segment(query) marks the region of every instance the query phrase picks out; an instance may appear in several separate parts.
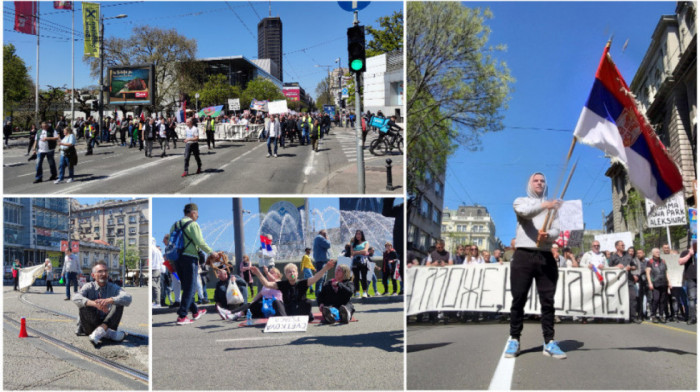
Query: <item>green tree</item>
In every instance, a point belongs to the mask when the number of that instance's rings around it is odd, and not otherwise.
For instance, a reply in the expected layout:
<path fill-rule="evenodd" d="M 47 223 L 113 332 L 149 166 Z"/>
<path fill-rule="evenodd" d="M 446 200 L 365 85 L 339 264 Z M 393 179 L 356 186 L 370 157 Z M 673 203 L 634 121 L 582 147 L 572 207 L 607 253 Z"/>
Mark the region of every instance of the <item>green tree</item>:
<path fill-rule="evenodd" d="M 11 115 L 16 106 L 26 101 L 30 96 L 33 87 L 33 83 L 28 73 L 28 69 L 24 62 L 20 57 L 16 55 L 16 47 L 12 44 L 3 45 L 4 60 L 3 61 L 3 100 L 5 114 Z"/>
<path fill-rule="evenodd" d="M 153 112 L 159 112 L 174 105 L 184 88 L 193 88 L 187 74 L 189 69 L 186 64 L 192 65 L 197 51 L 197 42 L 179 34 L 176 29 L 163 29 L 145 25 L 134 27 L 130 38 L 108 38 L 104 40 L 105 49 L 104 54 L 105 69 L 112 66 L 124 66 L 142 64 L 154 64 L 156 88 L 155 104 L 148 109 Z M 99 78 L 100 58 L 86 57 L 82 59 L 90 65 L 92 76 Z"/>
<path fill-rule="evenodd" d="M 334 100 L 330 91 L 329 85 L 329 81 L 328 76 L 319 82 L 315 90 L 318 97 L 316 101 L 316 107 L 319 111 L 323 111 L 323 105 L 334 104 Z"/>
<path fill-rule="evenodd" d="M 381 17 L 376 21 L 380 24 L 378 29 L 371 26 L 365 26 L 366 34 L 371 35 L 372 39 L 367 43 L 366 56 L 369 57 L 379 55 L 397 50 L 403 50 L 403 31 L 404 27 L 403 14 L 401 11 L 396 11 L 390 16 Z"/>
<path fill-rule="evenodd" d="M 436 174 L 444 172 L 447 159 L 457 144 L 473 151 L 480 147 L 480 135 L 485 132 L 498 131 L 503 128 L 501 111 L 506 105 L 513 80 L 505 63 L 497 61 L 493 56 L 495 52 L 506 49 L 502 46 L 486 47 L 490 30 L 484 23 L 492 16 L 488 9 L 469 8 L 455 2 L 408 2 L 407 49 L 407 111 L 408 115 L 407 142 L 408 155 L 407 186 L 408 193 L 414 196 L 420 194 L 419 186 L 423 181 L 428 170 Z"/>
<path fill-rule="evenodd" d="M 248 108 L 253 99 L 274 101 L 275 100 L 286 99 L 279 88 L 269 80 L 262 77 L 257 77 L 257 78 L 249 82 L 246 88 L 242 93 L 241 98 L 241 108 Z"/>
<path fill-rule="evenodd" d="M 241 91 L 239 87 L 230 85 L 226 76 L 222 74 L 215 74 L 210 76 L 208 80 L 204 85 L 201 90 L 199 90 L 201 107 L 204 107 L 216 105 L 227 104 L 229 98 L 239 98 L 241 95 Z"/>
<path fill-rule="evenodd" d="M 65 87 L 60 87 L 48 86 L 48 90 L 40 90 L 39 95 L 39 109 L 40 121 L 51 120 L 55 124 L 60 116 L 63 115 L 63 111 L 70 107 L 69 103 L 66 98 Z"/>
<path fill-rule="evenodd" d="M 134 246 L 126 246 L 126 269 L 138 269 L 140 260 L 138 248 Z M 120 250 L 119 259 L 120 269 L 124 259 L 123 240 L 117 240 L 116 243 Z"/>

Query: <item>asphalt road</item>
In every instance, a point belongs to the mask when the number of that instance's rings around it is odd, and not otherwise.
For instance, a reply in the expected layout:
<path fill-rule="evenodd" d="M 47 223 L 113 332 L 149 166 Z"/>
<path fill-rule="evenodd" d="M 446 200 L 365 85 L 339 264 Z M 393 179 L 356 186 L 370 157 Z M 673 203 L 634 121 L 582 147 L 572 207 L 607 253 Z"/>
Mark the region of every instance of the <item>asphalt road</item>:
<path fill-rule="evenodd" d="M 526 322 L 521 341 L 521 354 L 515 359 L 501 359 L 508 336 L 509 324 L 493 322 L 474 324 L 453 323 L 447 325 L 409 324 L 407 331 L 407 389 L 438 389 L 483 390 L 498 384 L 494 389 L 545 390 L 667 390 L 672 389 L 697 390 L 697 338 L 696 327 L 681 323 L 653 324 L 646 322 L 642 324 L 592 323 L 588 324 L 566 323 L 556 324 L 556 338 L 569 357 L 563 361 L 542 355 L 542 336 L 539 322 Z"/>
<path fill-rule="evenodd" d="M 176 313 L 158 313 L 153 315 L 153 390 L 404 390 L 404 359 L 403 302 L 385 303 L 366 300 L 356 306 L 355 318 L 359 321 L 343 325 L 331 325 L 309 324 L 306 333 L 263 333 L 263 327 L 241 327 L 239 322 L 223 321 L 216 313 L 211 311 L 191 325 L 179 326 L 175 325 Z"/>
<path fill-rule="evenodd" d="M 3 324 L 3 390 L 29 389 L 34 390 L 66 390 L 70 389 L 87 390 L 148 390 L 148 385 L 133 378 L 106 368 L 87 359 L 82 358 L 30 333 L 28 338 L 18 338 L 19 328 L 6 320 Z M 4 287 L 4 315 L 18 321 L 22 316 L 26 318 L 27 327 L 32 328 L 71 345 L 143 372 L 148 372 L 149 341 L 129 335 L 126 340 L 120 344 L 106 342 L 99 348 L 94 348 L 86 336 L 75 336 L 76 320 L 45 311 L 20 301 L 19 294 L 8 287 Z M 124 328 L 139 334 L 148 334 L 148 315 L 149 305 L 147 288 L 126 288 L 133 296 L 132 305 L 125 311 L 120 328 Z M 63 313 L 77 315 L 77 307 L 70 301 L 64 301 L 65 295 L 62 286 L 55 287 L 55 294 L 44 294 L 44 288 L 35 286 L 24 298 L 33 303 Z"/>
<path fill-rule="evenodd" d="M 199 142 L 204 173 L 195 174 L 197 166 L 193 156 L 190 161 L 189 176 L 181 178 L 184 167 L 184 144 L 180 142 L 176 150 L 171 146 L 165 158 L 160 158 L 160 150 L 154 147 L 153 158 L 146 158 L 143 151 L 105 143 L 96 148 L 93 155 L 85 156 L 86 146 L 83 138 L 78 144 L 79 162 L 75 169 L 75 179 L 73 183 L 54 184 L 48 181 L 50 175 L 48 163 L 44 162 L 44 183 L 33 184 L 36 161 L 27 162 L 26 146 L 19 145 L 4 151 L 4 191 L 9 194 L 140 194 L 279 194 L 327 193 L 347 193 L 345 188 L 334 189 L 332 180 L 329 187 L 323 183 L 335 173 L 356 163 L 354 129 L 333 127 L 330 135 L 321 140 L 318 154 L 309 147 L 291 143 L 285 149 L 278 147 L 278 157 L 267 158 L 266 142 L 216 142 L 216 149 L 208 150 L 205 141 Z M 386 174 L 380 171 L 367 171 L 366 176 L 375 176 L 384 182 Z M 371 156 L 365 149 L 365 162 L 384 158 Z M 402 189 L 396 189 L 397 194 L 402 193 Z M 58 166 L 58 151 L 55 158 Z M 401 155 L 393 159 L 402 159 Z"/>

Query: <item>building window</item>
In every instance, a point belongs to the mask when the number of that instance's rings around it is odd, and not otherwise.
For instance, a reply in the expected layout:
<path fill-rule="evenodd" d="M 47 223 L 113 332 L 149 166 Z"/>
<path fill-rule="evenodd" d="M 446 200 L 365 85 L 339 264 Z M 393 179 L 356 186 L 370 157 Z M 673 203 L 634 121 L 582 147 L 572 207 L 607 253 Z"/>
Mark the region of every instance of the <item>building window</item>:
<path fill-rule="evenodd" d="M 129 234 L 131 235 L 135 235 L 136 233 L 136 228 L 134 227 L 130 227 L 129 230 Z"/>
<path fill-rule="evenodd" d="M 424 197 L 421 201 L 421 214 L 423 217 L 427 217 L 429 216 L 430 208 L 430 203 Z"/>
<path fill-rule="evenodd" d="M 436 195 L 439 197 L 441 196 L 442 192 L 443 185 L 438 181 L 436 179 L 434 186 L 434 190 Z"/>
<path fill-rule="evenodd" d="M 442 225 L 441 227 L 441 231 L 443 232 L 447 232 L 448 230 L 447 226 L 446 225 Z"/>
<path fill-rule="evenodd" d="M 436 208 L 434 208 L 433 211 L 433 222 L 437 224 L 440 224 L 440 218 L 441 214 L 439 210 Z"/>
<path fill-rule="evenodd" d="M 135 245 L 136 243 L 136 239 L 134 238 L 130 238 L 128 242 L 129 245 L 132 246 L 130 245 Z"/>
<path fill-rule="evenodd" d="M 113 218 L 109 218 L 107 222 L 108 225 L 114 225 L 114 220 Z"/>
<path fill-rule="evenodd" d="M 131 215 L 130 217 L 129 215 L 129 223 L 133 224 L 137 223 L 137 217 L 135 215 Z"/>

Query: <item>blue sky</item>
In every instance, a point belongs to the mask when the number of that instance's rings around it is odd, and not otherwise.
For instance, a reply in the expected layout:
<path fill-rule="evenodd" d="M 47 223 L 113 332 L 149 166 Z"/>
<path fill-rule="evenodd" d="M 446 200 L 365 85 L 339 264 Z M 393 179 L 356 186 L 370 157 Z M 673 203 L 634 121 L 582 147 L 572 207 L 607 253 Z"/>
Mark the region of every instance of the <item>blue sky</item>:
<path fill-rule="evenodd" d="M 487 22 L 492 31 L 488 45 L 506 44 L 508 50 L 496 56 L 506 62 L 516 80 L 508 109 L 504 111 L 505 130 L 483 136 L 481 151 L 472 153 L 460 148 L 448 161 L 444 206 L 455 209 L 460 205 L 480 204 L 487 207 L 495 222 L 498 236 L 507 247 L 515 233 L 516 221 L 512 208 L 513 199 L 525 195 L 526 181 L 532 172 L 541 171 L 547 176 L 551 198 L 555 193 L 554 188 L 560 175 L 579 115 L 592 86 L 596 69 L 607 40 L 614 35 L 610 53 L 629 85 L 649 46 L 654 28 L 662 15 L 674 13 L 676 2 L 565 2 L 516 3 L 508 2 L 464 2 L 467 7 L 489 7 L 495 17 Z M 584 220 L 587 229 L 602 229 L 602 213 L 608 214 L 612 208 L 610 179 L 603 174 L 609 167 L 609 160 L 598 150 L 578 143 L 570 165 L 578 158 L 578 166 L 566 195 L 567 200 L 579 199 L 583 200 Z M 623 52 L 623 46 L 628 39 L 628 45 Z"/>
<path fill-rule="evenodd" d="M 162 239 L 169 231 L 173 223 L 183 217 L 183 209 L 186 204 L 192 202 L 197 204 L 199 212 L 198 222 L 202 229 L 206 242 L 215 249 L 233 252 L 233 227 L 232 198 L 153 198 L 152 221 L 153 234 L 162 247 Z M 258 251 L 260 243 L 256 236 L 261 220 L 255 215 L 259 214 L 259 198 L 242 198 L 245 249 L 247 253 Z M 337 210 L 339 206 L 339 198 L 309 198 L 309 208 L 322 211 L 331 206 Z M 324 215 L 327 227 L 339 227 L 338 214 L 329 211 Z M 311 225 L 319 230 L 322 224 L 315 215 L 312 215 Z"/>
<path fill-rule="evenodd" d="M 220 57 L 242 55 L 250 59 L 257 59 L 257 24 L 260 18 L 268 16 L 270 3 L 266 1 L 192 2 L 131 1 L 103 3 L 101 12 L 106 18 L 126 13 L 128 18 L 105 21 L 105 38 L 114 37 L 128 38 L 134 26 L 145 24 L 165 29 L 176 28 L 180 34 L 198 40 L 197 58 Z M 308 93 L 315 97 L 316 86 L 327 74 L 327 68 L 314 65 L 336 66 L 335 59 L 341 57 L 341 64 L 347 68 L 347 42 L 346 29 L 352 26 L 352 13 L 343 11 L 336 2 L 271 2 L 272 15 L 281 17 L 283 25 L 283 65 L 285 82 L 299 82 Z M 40 33 L 47 36 L 40 39 L 40 85 L 43 89 L 47 85 L 71 87 L 71 41 L 57 38 L 69 38 L 71 28 L 71 12 L 53 9 L 53 2 L 40 2 L 40 19 L 46 22 L 40 28 Z M 13 43 L 17 48 L 17 53 L 31 69 L 29 75 L 35 80 L 36 46 L 36 37 L 13 31 L 13 19 L 7 14 L 4 19 L 5 30 L 3 36 L 4 44 Z M 403 2 L 389 2 L 375 1 L 359 13 L 360 24 L 378 26 L 377 19 L 403 9 Z M 86 64 L 82 62 L 83 44 L 82 36 L 75 43 L 75 88 L 98 84 L 98 78 L 91 78 Z M 82 32 L 81 2 L 77 2 L 75 14 L 76 31 Z M 13 2 L 3 2 L 4 12 L 14 14 Z"/>

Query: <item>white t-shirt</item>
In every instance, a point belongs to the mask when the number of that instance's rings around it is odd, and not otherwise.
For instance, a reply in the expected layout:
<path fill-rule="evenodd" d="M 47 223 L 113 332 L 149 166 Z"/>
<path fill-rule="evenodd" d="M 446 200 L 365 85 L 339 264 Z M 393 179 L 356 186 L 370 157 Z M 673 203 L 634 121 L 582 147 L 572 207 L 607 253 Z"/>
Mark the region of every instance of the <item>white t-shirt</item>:
<path fill-rule="evenodd" d="M 36 136 L 36 140 L 38 141 L 37 150 L 40 153 L 44 153 L 53 151 L 49 148 L 49 141 L 43 141 L 40 139 L 47 137 L 59 137 L 58 133 L 54 130 L 52 136 L 49 135 L 49 131 L 43 129 L 38 132 Z"/>
<path fill-rule="evenodd" d="M 159 128 L 159 134 L 160 138 L 164 138 L 166 137 L 166 133 L 167 127 L 166 123 L 164 121 L 160 123 Z"/>
<path fill-rule="evenodd" d="M 185 138 L 187 139 L 192 138 L 199 137 L 199 132 L 197 127 L 195 126 L 194 126 L 190 128 L 186 128 L 186 133 Z M 186 143 L 190 144 L 193 143 L 198 143 L 194 141 L 189 141 Z"/>
<path fill-rule="evenodd" d="M 591 264 L 599 267 L 602 263 L 603 267 L 607 267 L 607 260 L 603 252 L 596 254 L 592 251 L 587 251 L 583 256 L 580 262 L 580 267 L 587 267 Z"/>

